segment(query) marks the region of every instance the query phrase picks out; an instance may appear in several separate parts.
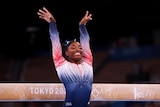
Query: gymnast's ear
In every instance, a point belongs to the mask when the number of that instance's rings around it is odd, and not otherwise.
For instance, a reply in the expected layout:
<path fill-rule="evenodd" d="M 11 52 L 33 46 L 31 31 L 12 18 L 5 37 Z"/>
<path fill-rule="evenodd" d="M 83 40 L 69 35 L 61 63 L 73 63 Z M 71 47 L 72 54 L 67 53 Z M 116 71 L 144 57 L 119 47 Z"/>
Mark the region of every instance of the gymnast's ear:
<path fill-rule="evenodd" d="M 65 51 L 65 54 L 68 58 L 68 51 Z"/>

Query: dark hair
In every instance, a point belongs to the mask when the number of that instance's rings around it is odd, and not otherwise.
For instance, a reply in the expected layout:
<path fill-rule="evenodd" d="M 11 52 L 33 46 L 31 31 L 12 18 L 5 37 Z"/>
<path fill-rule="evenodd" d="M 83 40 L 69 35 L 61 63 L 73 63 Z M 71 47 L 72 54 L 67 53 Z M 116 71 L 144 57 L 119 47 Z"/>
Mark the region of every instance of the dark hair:
<path fill-rule="evenodd" d="M 80 42 L 76 39 L 72 39 L 74 40 L 65 40 L 64 44 L 63 42 L 62 45 L 62 53 L 64 57 L 64 58 L 68 59 L 68 58 L 65 54 L 65 52 L 71 43 L 76 42 Z"/>

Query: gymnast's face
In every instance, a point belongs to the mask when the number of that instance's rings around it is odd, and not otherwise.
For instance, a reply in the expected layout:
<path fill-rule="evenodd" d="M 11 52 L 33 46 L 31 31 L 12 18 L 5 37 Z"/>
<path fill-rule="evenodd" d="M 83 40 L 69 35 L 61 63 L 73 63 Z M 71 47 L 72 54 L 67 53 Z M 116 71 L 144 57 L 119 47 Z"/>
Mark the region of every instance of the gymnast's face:
<path fill-rule="evenodd" d="M 68 58 L 69 61 L 77 64 L 80 63 L 82 56 L 82 48 L 80 43 L 76 41 L 75 41 L 71 43 L 68 47 L 65 53 L 65 54 Z"/>

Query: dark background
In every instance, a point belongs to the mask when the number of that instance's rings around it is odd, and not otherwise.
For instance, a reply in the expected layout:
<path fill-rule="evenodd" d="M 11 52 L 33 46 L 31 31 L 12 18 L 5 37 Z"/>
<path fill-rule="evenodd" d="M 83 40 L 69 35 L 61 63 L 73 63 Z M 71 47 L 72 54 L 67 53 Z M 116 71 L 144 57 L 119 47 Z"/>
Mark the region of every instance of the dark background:
<path fill-rule="evenodd" d="M 43 20 L 39 19 L 37 13 L 38 9 L 44 6 L 48 8 L 52 12 L 55 17 L 57 21 L 57 25 L 60 35 L 62 42 L 66 39 L 72 39 L 78 37 L 79 33 L 78 28 L 78 23 L 85 13 L 86 10 L 89 10 L 93 15 L 93 20 L 87 24 L 87 26 L 91 39 L 91 46 L 94 48 L 104 49 L 106 47 L 110 46 L 113 42 L 118 40 L 123 37 L 127 37 L 132 36 L 136 34 L 138 41 L 138 45 L 143 47 L 138 49 L 138 57 L 135 48 L 124 51 L 129 53 L 121 54 L 123 50 L 112 56 L 108 56 L 108 51 L 103 53 L 100 51 L 101 54 L 97 53 L 95 57 L 96 63 L 95 70 L 96 75 L 95 81 L 102 82 L 112 83 L 119 82 L 117 83 L 124 82 L 127 77 L 130 81 L 143 83 L 142 78 L 143 74 L 138 75 L 134 75 L 134 64 L 140 63 L 145 73 L 152 73 L 151 78 L 150 82 L 159 83 L 159 58 L 160 53 L 159 48 L 152 47 L 144 48 L 146 44 L 147 45 L 153 45 L 153 30 L 160 29 L 160 1 L 156 0 L 145 1 L 137 0 L 6 0 L 1 2 L 0 23 L 1 30 L 0 41 L 0 67 L 1 71 L 0 78 L 1 82 L 8 81 L 12 82 L 29 81 L 35 82 L 36 81 L 40 82 L 43 81 L 51 82 L 59 80 L 56 74 L 52 72 L 53 68 L 51 57 L 47 55 L 47 59 L 44 58 L 36 60 L 26 56 L 30 54 L 35 52 L 50 51 L 51 44 L 49 39 L 48 24 Z M 27 102 L 21 104 L 25 107 L 34 106 L 39 103 L 34 103 Z M 119 60 L 126 59 L 128 60 L 125 62 L 121 62 L 110 63 L 110 58 Z M 155 59 L 141 60 L 149 56 L 156 58 Z M 28 28 L 35 32 L 28 32 Z M 16 105 L 20 103 L 14 103 L 16 107 L 20 107 Z M 3 59 L 7 58 L 12 57 L 5 61 Z M 2 102 L 0 107 L 4 107 Z M 38 104 L 42 107 L 42 102 Z M 153 77 L 154 74 L 157 78 Z M 134 80 L 131 80 L 133 76 Z M 118 107 L 120 105 L 118 102 Z M 156 80 L 158 77 L 158 81 Z M 153 79 L 155 81 L 151 81 Z M 99 104 L 102 102 L 98 102 Z"/>
<path fill-rule="evenodd" d="M 48 24 L 43 20 L 39 19 L 37 13 L 38 9 L 44 6 L 48 8 L 53 14 L 57 20 L 57 24 L 62 40 L 73 38 L 77 37 L 79 33 L 78 28 L 78 23 L 84 14 L 87 9 L 93 14 L 93 20 L 87 24 L 88 30 L 90 34 L 91 38 L 91 44 L 93 47 L 106 46 L 110 45 L 111 42 L 116 40 L 124 36 L 130 36 L 134 34 L 138 34 L 139 41 L 139 45 L 145 45 L 152 44 L 152 30 L 155 29 L 160 28 L 160 1 L 139 1 L 131 0 L 127 1 L 117 0 L 94 0 L 96 1 L 90 0 L 77 0 L 73 1 L 69 0 L 24 0 L 18 1 L 20 0 L 15 0 L 13 1 L 4 1 L 1 5 L 1 41 L 0 50 L 2 54 L 17 55 L 27 52 L 31 47 L 35 50 L 41 51 L 50 49 L 50 45 L 48 31 Z M 35 37 L 33 40 L 33 44 L 30 44 L 31 38 L 31 33 L 27 32 L 27 27 L 36 27 L 37 31 L 34 33 Z"/>

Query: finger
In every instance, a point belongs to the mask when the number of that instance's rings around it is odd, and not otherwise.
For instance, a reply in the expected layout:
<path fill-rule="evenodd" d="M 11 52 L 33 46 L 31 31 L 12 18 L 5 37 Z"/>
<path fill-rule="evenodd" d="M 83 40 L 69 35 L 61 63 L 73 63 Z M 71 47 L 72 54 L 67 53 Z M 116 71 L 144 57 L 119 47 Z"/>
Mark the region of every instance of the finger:
<path fill-rule="evenodd" d="M 92 19 L 92 14 L 89 14 L 89 17 L 91 21 Z"/>
<path fill-rule="evenodd" d="M 85 17 L 86 16 L 88 16 L 89 11 L 86 11 Z"/>
<path fill-rule="evenodd" d="M 44 7 L 43 6 L 43 10 L 48 13 L 51 13 Z"/>
<path fill-rule="evenodd" d="M 39 18 L 44 19 L 46 18 L 43 16 L 39 16 Z"/>
<path fill-rule="evenodd" d="M 47 13 L 46 12 L 40 9 L 39 8 L 39 13 L 43 14 Z"/>
<path fill-rule="evenodd" d="M 43 13 L 39 12 L 36 13 L 40 16 L 45 16 Z"/>

